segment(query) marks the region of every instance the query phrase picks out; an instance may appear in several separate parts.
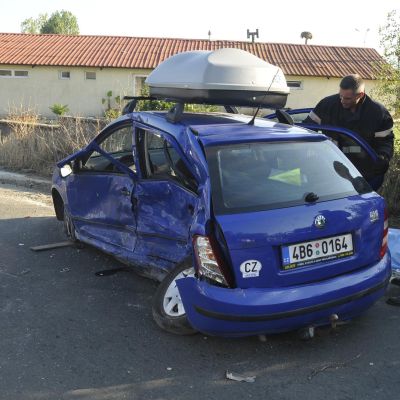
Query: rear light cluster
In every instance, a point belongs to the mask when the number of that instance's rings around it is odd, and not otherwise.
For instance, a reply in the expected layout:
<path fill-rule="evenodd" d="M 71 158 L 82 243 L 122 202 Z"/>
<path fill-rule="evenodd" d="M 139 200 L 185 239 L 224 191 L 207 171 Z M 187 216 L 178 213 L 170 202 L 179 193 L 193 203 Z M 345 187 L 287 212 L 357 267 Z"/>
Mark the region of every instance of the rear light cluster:
<path fill-rule="evenodd" d="M 380 252 L 380 258 L 383 258 L 387 251 L 388 243 L 388 227 L 389 229 L 388 220 L 388 213 L 387 208 L 385 208 L 384 215 L 384 224 L 383 237 Z"/>
<path fill-rule="evenodd" d="M 209 237 L 205 236 L 194 236 L 193 242 L 194 252 L 198 268 L 198 272 L 200 277 L 204 277 L 221 285 L 226 286 L 230 286 L 223 272 L 225 268 L 222 260 L 215 245 L 213 246 L 211 241 Z"/>

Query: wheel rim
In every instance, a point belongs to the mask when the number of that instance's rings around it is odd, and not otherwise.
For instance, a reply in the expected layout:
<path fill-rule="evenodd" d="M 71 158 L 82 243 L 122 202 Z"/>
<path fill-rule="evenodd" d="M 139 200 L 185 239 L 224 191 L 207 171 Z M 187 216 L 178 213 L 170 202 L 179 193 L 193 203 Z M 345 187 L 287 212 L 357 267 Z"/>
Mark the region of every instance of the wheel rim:
<path fill-rule="evenodd" d="M 188 277 L 193 277 L 195 273 L 194 269 L 195 268 L 191 267 L 179 273 L 170 284 L 167 289 L 164 296 L 163 303 L 163 307 L 164 311 L 168 316 L 175 317 L 180 317 L 185 315 L 185 311 L 179 292 L 176 282 L 176 280 Z"/>

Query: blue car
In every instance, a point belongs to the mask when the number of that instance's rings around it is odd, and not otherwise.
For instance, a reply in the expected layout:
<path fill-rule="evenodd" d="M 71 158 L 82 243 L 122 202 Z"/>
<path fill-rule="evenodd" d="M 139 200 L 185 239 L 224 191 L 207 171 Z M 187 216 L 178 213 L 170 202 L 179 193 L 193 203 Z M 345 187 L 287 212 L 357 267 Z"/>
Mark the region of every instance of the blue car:
<path fill-rule="evenodd" d="M 238 60 L 238 54 L 224 48 L 218 52 L 179 56 L 174 68 L 184 65 L 185 59 L 192 64 L 178 72 L 181 86 L 177 88 L 162 79 L 172 74 L 161 74 L 161 78 L 147 81 L 159 85 L 153 93 L 178 103 L 169 111 L 135 111 L 128 105 L 125 114 L 110 124 L 86 147 L 58 163 L 53 175 L 52 194 L 57 218 L 63 221 L 68 237 L 98 248 L 131 266 L 140 274 L 160 281 L 152 306 L 154 320 L 164 330 L 179 334 L 189 334 L 199 331 L 209 335 L 244 336 L 275 333 L 345 321 L 357 316 L 373 305 L 384 294 L 391 275 L 391 258 L 387 248 L 388 217 L 384 199 L 375 192 L 346 156 L 326 135 L 293 125 L 231 113 L 184 113 L 183 102 L 189 101 L 222 104 L 230 99 L 232 105 L 268 103 L 278 108 L 284 104 L 286 82 L 272 66 L 264 67 L 272 78 L 265 95 L 254 88 L 263 71 L 263 63 L 246 55 L 237 71 L 230 67 L 221 71 L 226 60 Z M 194 60 L 204 67 L 203 74 L 213 86 L 195 84 L 190 90 Z M 224 79 L 237 78 L 232 90 Z M 359 142 L 362 151 L 371 151 L 365 143 Z M 277 89 L 272 85 L 278 76 Z"/>
<path fill-rule="evenodd" d="M 383 295 L 391 274 L 389 254 L 387 250 L 387 214 L 383 198 L 374 192 L 347 158 L 326 136 L 293 126 L 256 119 L 254 125 L 248 124 L 250 118 L 228 114 L 184 114 L 178 123 L 168 122 L 165 112 L 134 112 L 120 118 L 108 126 L 85 148 L 60 162 L 54 172 L 52 192 L 57 218 L 63 220 L 67 233 L 72 239 L 93 245 L 135 268 L 138 272 L 161 281 L 154 298 L 153 313 L 156 323 L 170 332 L 191 333 L 197 330 L 212 335 L 237 336 L 279 332 L 310 326 L 329 324 L 333 314 L 345 321 L 359 315 Z"/>

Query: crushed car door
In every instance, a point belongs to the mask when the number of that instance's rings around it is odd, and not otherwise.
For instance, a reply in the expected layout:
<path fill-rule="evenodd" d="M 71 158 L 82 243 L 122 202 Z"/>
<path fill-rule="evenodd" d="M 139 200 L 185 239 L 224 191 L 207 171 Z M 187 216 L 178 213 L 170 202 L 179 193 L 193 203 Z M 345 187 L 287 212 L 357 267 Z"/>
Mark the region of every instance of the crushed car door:
<path fill-rule="evenodd" d="M 101 245 L 106 251 L 118 252 L 118 248 L 133 251 L 136 243 L 136 221 L 132 198 L 136 177 L 135 166 L 133 154 L 133 131 L 132 122 L 121 124 L 117 124 L 108 129 L 87 147 L 91 150 L 80 159 L 80 165 L 77 171 L 68 177 L 67 192 L 68 207 L 79 236 L 83 236 L 86 240 L 97 241 L 96 245 Z"/>
<path fill-rule="evenodd" d="M 190 165 L 184 156 L 178 145 L 168 134 L 139 127 L 136 130 L 136 144 L 138 152 L 139 170 L 139 177 L 136 189 L 137 213 L 137 233 L 138 241 L 135 251 L 135 258 L 140 259 L 145 263 L 164 269 L 169 269 L 184 258 L 188 253 L 190 248 L 189 231 L 198 202 L 197 183 L 190 169 Z"/>

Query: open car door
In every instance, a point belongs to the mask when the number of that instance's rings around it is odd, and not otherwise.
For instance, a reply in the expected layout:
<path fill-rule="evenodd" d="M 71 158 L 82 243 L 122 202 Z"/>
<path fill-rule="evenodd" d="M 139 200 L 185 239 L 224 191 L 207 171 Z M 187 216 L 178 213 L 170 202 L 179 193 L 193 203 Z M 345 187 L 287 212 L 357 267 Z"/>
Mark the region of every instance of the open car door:
<path fill-rule="evenodd" d="M 136 170 L 133 145 L 133 128 L 131 120 L 126 120 L 119 123 L 115 123 L 107 127 L 84 149 L 57 163 L 60 168 L 67 164 L 71 166 L 72 173 L 65 177 L 66 195 L 66 206 L 77 232 L 78 239 L 91 243 L 110 253 L 117 255 L 124 251 L 133 252 L 136 244 L 136 220 L 134 195 L 136 179 Z"/>
<path fill-rule="evenodd" d="M 385 175 L 372 175 L 370 171 L 374 169 L 370 166 L 378 163 L 378 156 L 373 148 L 358 134 L 348 129 L 327 125 L 320 125 L 302 122 L 308 115 L 312 108 L 303 108 L 301 109 L 286 110 L 286 113 L 292 117 L 295 125 L 318 132 L 322 133 L 331 138 L 332 140 L 346 156 L 356 167 L 374 190 L 377 190 L 381 185 Z M 277 120 L 277 115 L 274 113 L 269 115 L 265 116 L 266 119 Z"/>

